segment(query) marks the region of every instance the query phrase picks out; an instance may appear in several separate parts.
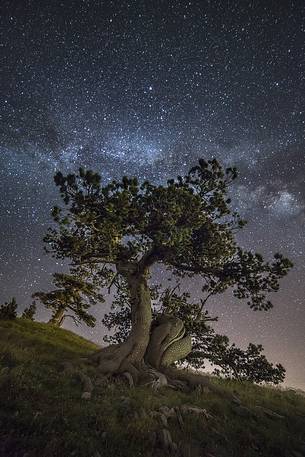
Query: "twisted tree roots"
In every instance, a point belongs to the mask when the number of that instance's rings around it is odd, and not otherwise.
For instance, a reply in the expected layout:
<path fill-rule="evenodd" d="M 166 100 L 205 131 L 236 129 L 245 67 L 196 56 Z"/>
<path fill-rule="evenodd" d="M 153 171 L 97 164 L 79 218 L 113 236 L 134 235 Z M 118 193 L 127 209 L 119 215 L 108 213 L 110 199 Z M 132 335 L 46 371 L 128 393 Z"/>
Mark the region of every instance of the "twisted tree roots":
<path fill-rule="evenodd" d="M 209 377 L 186 370 L 178 369 L 173 363 L 187 356 L 191 351 L 191 338 L 186 335 L 183 322 L 179 319 L 169 316 L 161 315 L 153 324 L 148 344 L 144 347 L 131 335 L 124 343 L 106 347 L 91 355 L 85 362 L 95 368 L 96 376 L 100 382 L 111 377 L 125 379 L 130 387 L 134 387 L 138 385 L 149 385 L 155 390 L 164 387 L 185 391 L 190 391 L 196 388 L 210 390 L 221 395 L 225 394 L 222 389 L 209 381 Z M 79 368 L 73 367 L 71 363 L 66 363 L 65 369 L 79 378 L 83 386 L 82 398 L 90 399 L 93 389 L 93 382 L 85 372 L 85 367 Z"/>

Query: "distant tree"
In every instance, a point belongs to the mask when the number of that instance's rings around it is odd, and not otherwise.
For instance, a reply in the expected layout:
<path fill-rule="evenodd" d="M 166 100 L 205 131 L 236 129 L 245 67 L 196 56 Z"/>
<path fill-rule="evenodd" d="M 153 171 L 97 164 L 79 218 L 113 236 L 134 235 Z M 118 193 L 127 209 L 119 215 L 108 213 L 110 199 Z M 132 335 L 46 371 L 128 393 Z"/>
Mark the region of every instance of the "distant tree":
<path fill-rule="evenodd" d="M 18 306 L 15 297 L 14 297 L 8 302 L 6 302 L 0 306 L 0 319 L 5 320 L 12 320 L 16 319 L 17 315 L 17 308 Z"/>
<path fill-rule="evenodd" d="M 26 308 L 24 310 L 21 316 L 22 319 L 26 319 L 29 320 L 34 321 L 35 316 L 37 307 L 36 304 L 35 300 L 33 303 Z"/>
<path fill-rule="evenodd" d="M 208 358 L 213 364 L 219 367 L 214 370 L 214 374 L 226 378 L 233 378 L 239 380 L 246 380 L 257 384 L 265 382 L 268 383 L 278 384 L 284 381 L 286 369 L 280 364 L 276 364 L 275 366 L 267 360 L 266 356 L 262 354 L 263 350 L 262 345 L 249 344 L 247 349 L 243 350 L 239 348 L 234 344 L 229 345 L 229 339 L 225 336 L 215 335 L 215 339 L 218 339 L 217 350 L 212 351 Z"/>
<path fill-rule="evenodd" d="M 237 299 L 245 299 L 253 310 L 268 310 L 273 306 L 267 298 L 268 293 L 279 290 L 279 281 L 291 269 L 292 263 L 280 254 L 276 254 L 272 262 L 265 262 L 260 254 L 244 250 L 236 244 L 235 235 L 246 223 L 236 212 L 231 210 L 228 190 L 238 174 L 235 168 L 224 168 L 214 159 L 208 161 L 202 160 L 185 176 L 170 180 L 164 185 L 144 182 L 140 185 L 136 179 L 123 177 L 121 181 L 113 181 L 102 186 L 100 175 L 80 168 L 79 173 L 65 176 L 59 172 L 54 177 L 63 201 L 63 207 L 54 207 L 52 215 L 57 226 L 50 228 L 45 238 L 48 251 L 58 258 L 68 258 L 76 265 L 92 271 L 105 284 L 127 287 L 131 320 L 130 331 L 126 339 L 119 344 L 99 350 L 92 358 L 92 362 L 99 365 L 99 371 L 107 375 L 124 373 L 136 383 L 152 372 L 159 379 L 169 373 L 168 367 L 192 353 L 192 336 L 186 332 L 187 322 L 173 315 L 161 314 L 153 317 L 153 306 L 149 278 L 154 271 L 153 267 L 159 266 L 182 286 L 182 278 L 201 280 L 204 284 L 202 290 L 204 303 L 210 296 L 221 293 L 230 288 Z M 206 318 L 199 308 L 198 320 Z"/>
<path fill-rule="evenodd" d="M 52 316 L 48 323 L 55 326 L 61 326 L 66 317 L 72 318 L 76 324 L 82 322 L 91 327 L 95 325 L 96 318 L 88 312 L 88 309 L 97 302 L 103 301 L 103 298 L 94 282 L 86 279 L 83 273 L 78 269 L 74 269 L 71 274 L 61 273 L 55 273 L 53 276 L 53 283 L 56 288 L 48 292 L 37 292 L 33 294 L 33 298 L 38 299 L 44 304 L 46 308 L 52 310 Z"/>

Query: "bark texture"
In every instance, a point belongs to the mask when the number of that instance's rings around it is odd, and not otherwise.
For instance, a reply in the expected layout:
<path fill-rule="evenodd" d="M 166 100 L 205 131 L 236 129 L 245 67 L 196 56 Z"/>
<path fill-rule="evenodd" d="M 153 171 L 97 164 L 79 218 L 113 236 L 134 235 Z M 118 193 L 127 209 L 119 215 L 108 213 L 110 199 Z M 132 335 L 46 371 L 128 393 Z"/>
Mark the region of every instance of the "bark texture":
<path fill-rule="evenodd" d="M 126 341 L 119 345 L 113 345 L 101 350 L 94 354 L 93 359 L 98 363 L 100 372 L 106 375 L 117 373 L 130 373 L 133 379 L 137 381 L 144 359 L 150 336 L 150 331 L 152 320 L 151 299 L 147 279 L 148 271 L 145 269 L 139 271 L 138 265 L 119 265 L 117 268 L 119 273 L 125 277 L 130 291 L 132 329 Z"/>
<path fill-rule="evenodd" d="M 189 354 L 191 350 L 191 338 L 185 334 L 184 324 L 181 320 L 171 316 L 161 316 L 152 323 L 152 315 L 150 291 L 147 282 L 148 268 L 139 268 L 139 264 L 130 264 L 126 265 L 117 265 L 117 271 L 124 276 L 129 287 L 131 304 L 131 322 L 132 326 L 130 334 L 124 343 L 110 346 L 100 350 L 92 356 L 101 374 L 108 376 L 114 374 L 124 374 L 132 385 L 137 384 L 142 379 L 156 381 L 164 384 L 163 369 Z"/>
<path fill-rule="evenodd" d="M 158 369 L 169 365 L 187 356 L 191 351 L 191 338 L 185 334 L 185 328 L 182 320 L 169 315 L 161 315 L 156 321 L 154 327 L 151 332 L 150 339 L 147 349 L 145 359 L 149 364 Z"/>
<path fill-rule="evenodd" d="M 53 325 L 57 327 L 60 327 L 62 324 L 64 320 L 65 307 L 61 307 L 54 312 L 51 318 L 48 322 L 48 324 Z"/>

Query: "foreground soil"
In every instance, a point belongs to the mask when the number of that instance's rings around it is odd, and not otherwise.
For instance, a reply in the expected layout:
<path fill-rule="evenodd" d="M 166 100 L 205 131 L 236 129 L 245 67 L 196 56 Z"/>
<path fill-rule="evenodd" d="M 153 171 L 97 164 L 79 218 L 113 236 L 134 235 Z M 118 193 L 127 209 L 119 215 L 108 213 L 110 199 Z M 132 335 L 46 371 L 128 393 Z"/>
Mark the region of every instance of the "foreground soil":
<path fill-rule="evenodd" d="M 155 392 L 149 387 L 131 389 L 121 381 L 96 384 L 91 399 L 82 398 L 82 387 L 77 375 L 64 370 L 62 360 L 75 361 L 97 349 L 94 344 L 69 331 L 52 328 L 45 324 L 18 319 L 14 321 L 0 321 L 0 456 L 11 457 L 101 457 L 105 456 L 130 457 L 140 456 L 145 457 L 173 455 L 184 457 L 253 457 L 257 456 L 294 457 L 305 457 L 305 398 L 295 392 L 256 386 L 250 384 L 212 379 L 212 383 L 220 384 L 229 393 L 228 398 L 220 397 L 208 389 L 186 394 L 167 388 Z"/>

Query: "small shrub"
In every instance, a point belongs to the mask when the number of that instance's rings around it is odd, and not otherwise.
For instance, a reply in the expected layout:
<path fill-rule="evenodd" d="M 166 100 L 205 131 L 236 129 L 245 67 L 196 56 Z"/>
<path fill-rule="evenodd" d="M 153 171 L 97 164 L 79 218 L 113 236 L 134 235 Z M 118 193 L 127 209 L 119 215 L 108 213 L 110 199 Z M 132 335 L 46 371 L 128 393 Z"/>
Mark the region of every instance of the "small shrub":
<path fill-rule="evenodd" d="M 17 306 L 16 299 L 13 297 L 10 302 L 6 302 L 0 306 L 0 319 L 5 320 L 12 320 L 16 319 L 17 315 Z"/>
<path fill-rule="evenodd" d="M 34 319 L 36 312 L 36 304 L 34 301 L 29 307 L 25 308 L 22 314 L 21 318 L 23 319 L 27 319 L 32 321 L 36 320 Z"/>

